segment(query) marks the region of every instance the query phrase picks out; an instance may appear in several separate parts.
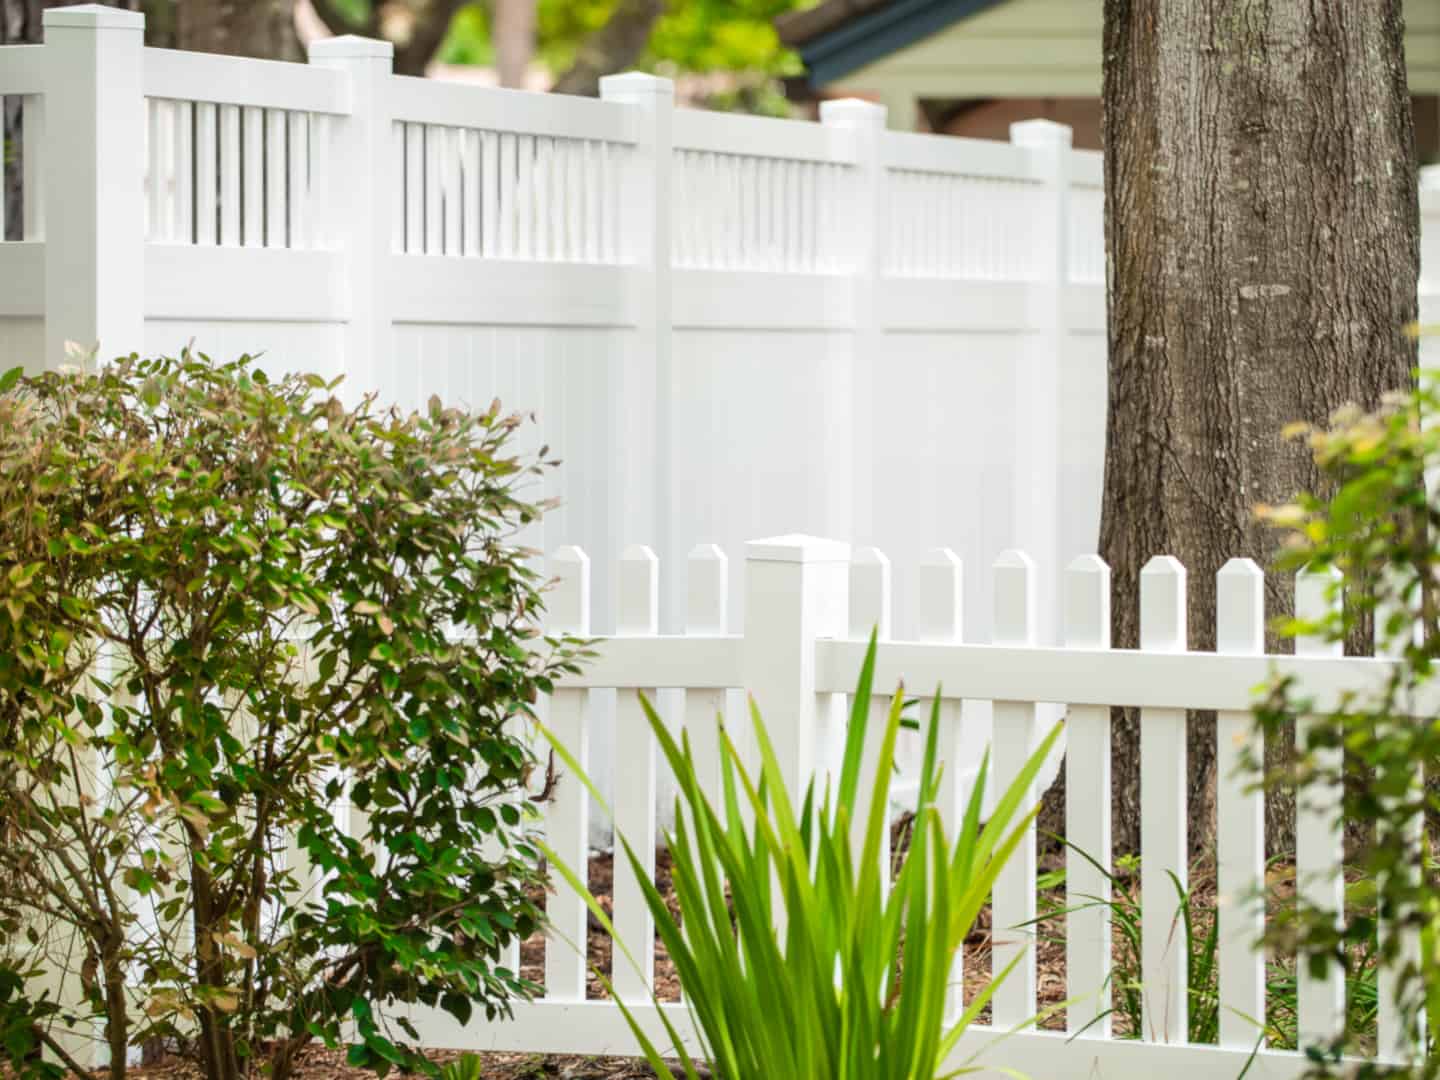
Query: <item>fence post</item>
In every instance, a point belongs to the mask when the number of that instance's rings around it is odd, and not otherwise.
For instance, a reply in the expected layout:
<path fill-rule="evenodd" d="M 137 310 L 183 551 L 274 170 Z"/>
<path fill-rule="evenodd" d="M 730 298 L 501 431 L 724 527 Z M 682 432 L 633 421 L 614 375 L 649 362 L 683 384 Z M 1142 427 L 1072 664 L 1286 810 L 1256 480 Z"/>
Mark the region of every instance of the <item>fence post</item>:
<path fill-rule="evenodd" d="M 99 343 L 102 357 L 144 350 L 144 191 L 145 103 L 142 78 L 143 15 L 98 5 L 46 9 L 43 18 L 47 70 L 42 109 L 26 115 L 27 127 L 40 112 L 45 219 L 41 226 L 45 243 L 45 365 L 53 369 L 66 361 L 67 340 L 88 348 Z"/>
<path fill-rule="evenodd" d="M 1060 483 L 1061 361 L 1066 345 L 1065 293 L 1068 279 L 1072 128 L 1042 119 L 1011 124 L 1011 143 L 1029 152 L 1043 178 L 1044 197 L 1031 224 L 1036 270 L 1034 279 L 1027 284 L 1027 342 L 1016 355 L 1016 463 L 1013 543 L 1029 553 L 1037 564 L 1039 605 L 1037 631 L 1039 644 L 1054 644 L 1058 636 L 1060 541 Z"/>
<path fill-rule="evenodd" d="M 315 66 L 343 71 L 350 75 L 351 111 L 336 127 L 327 197 L 332 208 L 333 231 L 343 246 L 345 272 L 348 278 L 349 313 L 344 358 L 345 396 L 355 402 L 366 392 L 379 389 L 382 369 L 393 344 L 393 328 L 386 277 L 392 251 L 393 219 L 400 211 L 394 177 L 401 164 L 386 90 L 393 68 L 393 45 L 389 42 L 348 35 L 315 41 L 308 47 L 309 62 Z"/>
<path fill-rule="evenodd" d="M 635 324 L 635 345 L 625 350 L 611 379 L 606 421 L 615 440 L 613 486 L 607 508 L 609 540 L 619 551 L 630 536 L 651 538 L 661 557 L 662 632 L 675 632 L 680 625 L 682 560 L 672 545 L 673 438 L 672 423 L 671 208 L 673 82 L 634 71 L 601 78 L 600 91 L 603 100 L 634 107 L 637 139 L 632 167 L 625 173 L 620 194 L 621 229 L 630 246 L 621 255 L 633 260 L 630 312 Z"/>
<path fill-rule="evenodd" d="M 788 792 L 797 801 L 813 773 L 830 770 L 837 764 L 835 752 L 844 723 L 844 695 L 826 695 L 823 701 L 817 698 L 815 644 L 818 639 L 843 637 L 848 629 L 850 547 L 847 543 L 793 534 L 746 543 L 744 630 L 742 668 L 744 686 L 761 712 L 775 748 Z"/>
<path fill-rule="evenodd" d="M 853 325 L 848 363 L 829 375 L 834 384 L 829 390 L 837 408 L 827 428 L 826 460 L 836 464 L 828 472 L 825 505 L 830 509 L 828 527 L 860 544 L 878 539 L 874 534 L 873 425 L 863 413 L 872 398 L 873 373 L 881 355 L 882 328 L 878 294 L 881 279 L 886 216 L 885 170 L 882 155 L 887 113 L 886 107 L 853 98 L 820 103 L 821 124 L 854 141 L 854 182 L 850 204 L 841 206 L 832 219 L 843 234 L 835 240 L 849 271 L 848 291 L 834 305 L 850 312 Z"/>

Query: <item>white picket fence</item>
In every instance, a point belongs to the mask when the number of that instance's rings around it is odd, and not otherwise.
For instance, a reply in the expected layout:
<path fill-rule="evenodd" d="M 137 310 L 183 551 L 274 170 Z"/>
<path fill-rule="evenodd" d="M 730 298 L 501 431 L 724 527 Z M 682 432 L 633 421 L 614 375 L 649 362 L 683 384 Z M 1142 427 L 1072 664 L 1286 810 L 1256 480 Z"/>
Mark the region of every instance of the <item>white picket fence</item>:
<path fill-rule="evenodd" d="M 1096 860 L 1068 859 L 1068 906 L 1109 895 L 1110 835 L 1110 705 L 1141 708 L 1143 1038 L 1113 1039 L 1107 1015 L 1112 952 L 1108 910 L 1093 905 L 1067 915 L 1065 928 L 1066 1032 L 1026 1030 L 1006 1035 L 1038 1011 L 1035 953 L 1027 926 L 1037 916 L 1037 869 L 1033 839 L 1004 870 L 993 892 L 994 970 L 1018 953 L 1023 958 L 993 1000 L 993 1021 L 967 1035 L 957 1056 L 1039 1077 L 1199 1077 L 1300 1075 L 1306 1064 L 1299 1053 L 1262 1048 L 1254 1018 L 1266 1016 L 1262 910 L 1246 901 L 1264 882 L 1263 803 L 1236 768 L 1245 747 L 1257 748 L 1250 710 L 1257 686 L 1276 674 L 1292 674 L 1320 709 L 1334 707 L 1345 692 L 1383 686 L 1392 660 L 1344 657 L 1329 643 L 1302 640 L 1293 656 L 1264 655 L 1263 576 L 1251 560 L 1232 560 L 1218 573 L 1217 652 L 1186 652 L 1186 570 L 1173 557 L 1154 558 L 1141 574 L 1141 649 L 1110 649 L 1110 571 L 1095 555 L 1077 559 L 1064 571 L 1063 646 L 1037 644 L 1037 573 L 1028 555 L 1007 551 L 991 567 L 995 611 L 989 644 L 975 644 L 962 625 L 963 566 L 952 550 L 936 549 L 919 566 L 921 629 L 915 640 L 888 640 L 891 568 L 882 554 L 827 540 L 790 535 L 746 544 L 746 612 L 740 632 L 728 632 L 725 556 L 712 546 L 699 547 L 687 564 L 686 633 L 658 634 L 658 560 L 643 546 L 626 552 L 619 566 L 619 627 L 596 643 L 597 657 L 556 691 L 548 705 L 551 730 L 586 764 L 590 694 L 617 688 L 615 821 L 653 873 L 658 763 L 637 693 L 684 692 L 666 720 L 690 731 L 705 785 L 718 784 L 715 718 L 731 689 L 748 688 L 767 720 L 793 794 L 808 777 L 835 769 L 848 706 L 872 627 L 880 629 L 876 690 L 943 696 L 941 744 L 948 784 L 938 802 L 953 823 L 964 803 L 974 760 L 990 744 L 996 784 L 1009 783 L 1042 733 L 1037 714 L 1046 703 L 1065 706 L 1068 730 L 1066 826 L 1069 840 Z M 586 999 L 585 907 L 564 889 L 546 900 L 555 931 L 545 944 L 543 1000 L 519 1006 L 513 1022 L 461 1027 L 439 1012 L 414 1017 L 428 1045 L 595 1054 L 634 1052 L 633 1038 L 613 1003 Z M 1187 959 L 1176 928 L 1176 880 L 1187 882 L 1186 710 L 1217 710 L 1220 1045 L 1187 1045 Z M 1310 900 L 1342 911 L 1342 839 L 1326 809 L 1337 793 L 1309 790 L 1299 809 L 1296 881 Z M 638 887 L 624 868 L 616 870 L 613 921 L 644 971 L 615 968 L 617 990 L 659 1031 L 646 991 L 654 972 L 653 924 Z M 590 635 L 591 567 L 583 551 L 572 547 L 555 552 L 548 631 Z M 544 821 L 550 844 L 574 867 L 586 866 L 588 803 L 577 783 L 563 781 Z M 1343 981 L 1334 969 L 1323 981 L 1301 971 L 1298 1010 L 1301 1038 L 1322 1038 L 1343 1022 Z M 1336 603 L 1329 576 L 1314 574 L 1296 580 L 1296 612 L 1314 618 Z M 1388 978 L 1382 976 L 1378 1046 L 1403 1049 Z M 689 1039 L 694 1033 L 683 1004 L 661 1005 Z M 1429 693 L 1418 709 L 1429 714 L 1437 703 Z"/>

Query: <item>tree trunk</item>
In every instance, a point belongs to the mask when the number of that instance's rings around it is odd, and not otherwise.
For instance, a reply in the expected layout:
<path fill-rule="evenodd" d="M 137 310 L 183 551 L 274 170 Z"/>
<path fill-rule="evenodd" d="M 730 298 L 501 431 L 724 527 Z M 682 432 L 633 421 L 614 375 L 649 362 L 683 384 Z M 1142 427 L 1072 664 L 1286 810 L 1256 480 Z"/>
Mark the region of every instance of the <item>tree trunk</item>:
<path fill-rule="evenodd" d="M 1288 502 L 1299 490 L 1326 490 L 1304 446 L 1282 441 L 1281 428 L 1291 420 L 1322 422 L 1343 403 L 1375 407 L 1384 391 L 1412 386 L 1416 349 L 1402 331 L 1417 315 L 1418 217 L 1413 128 L 1403 55 L 1401 0 L 1145 0 L 1105 0 L 1104 124 L 1108 281 L 1109 401 L 1100 552 L 1113 569 L 1113 645 L 1126 649 L 1138 643 L 1138 577 L 1154 554 L 1173 554 L 1188 568 L 1190 648 L 1214 648 L 1215 572 L 1231 556 L 1249 556 L 1268 568 L 1279 538 L 1254 520 L 1256 504 Z M 1130 712 L 1119 714 L 1114 732 L 1114 836 L 1116 851 L 1139 850 L 1139 720 Z M 1213 718 L 1191 716 L 1188 743 L 1192 844 L 1212 842 L 1215 757 Z M 1293 850 L 1293 800 L 1271 798 L 1265 822 L 1272 852 Z M 1267 615 L 1290 610 L 1292 583 L 1267 573 Z"/>
<path fill-rule="evenodd" d="M 655 21 L 663 9 L 663 0 L 620 0 L 609 20 L 582 43 L 574 63 L 556 82 L 552 92 L 591 96 L 598 96 L 600 77 L 622 71 L 634 65 L 643 53 Z"/>
<path fill-rule="evenodd" d="M 176 7 L 175 33 L 178 47 L 189 50 L 280 60 L 301 60 L 302 52 L 294 23 L 293 0 L 182 0 Z"/>
<path fill-rule="evenodd" d="M 509 88 L 524 88 L 527 71 L 535 51 L 537 0 L 494 0 L 493 39 L 500 85 Z"/>

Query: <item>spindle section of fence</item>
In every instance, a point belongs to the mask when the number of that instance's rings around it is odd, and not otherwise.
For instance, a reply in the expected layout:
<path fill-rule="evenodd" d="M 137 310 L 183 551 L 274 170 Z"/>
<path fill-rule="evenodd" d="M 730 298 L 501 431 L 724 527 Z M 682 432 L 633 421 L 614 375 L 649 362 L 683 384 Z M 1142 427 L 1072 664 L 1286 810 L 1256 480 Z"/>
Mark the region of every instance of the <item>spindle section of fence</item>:
<path fill-rule="evenodd" d="M 891 640 L 892 571 L 889 559 L 874 547 L 864 547 L 854 553 L 850 575 L 850 637 L 862 641 L 874 634 L 879 643 Z M 885 737 L 893 688 L 876 687 L 868 711 L 856 803 L 847 810 L 851 814 L 852 852 L 858 874 L 863 870 L 860 861 L 864 849 L 871 801 L 877 787 L 883 787 L 888 806 L 894 768 L 883 775 L 878 771 L 878 764 Z M 882 831 L 878 856 L 882 885 L 889 889 L 891 863 L 891 837 L 888 829 Z"/>
<path fill-rule="evenodd" d="M 727 708 L 727 691 L 721 688 L 690 688 L 684 692 L 684 727 L 693 753 L 696 776 L 700 789 L 710 803 L 723 813 L 723 796 L 721 786 L 721 732 Z M 687 635 L 724 635 L 728 627 L 728 559 L 717 545 L 701 543 L 693 549 L 688 558 L 686 619 L 685 630 Z"/>
<path fill-rule="evenodd" d="M 546 945 L 544 982 L 547 999 L 558 1001 L 584 1001 L 586 994 L 586 945 L 588 938 L 587 907 L 574 890 L 558 889 L 546 897 L 546 912 L 550 927 Z M 546 628 L 547 634 L 584 640 L 590 636 L 590 562 L 584 552 L 575 547 L 563 547 L 550 558 L 550 570 L 555 582 L 549 595 Z M 549 846 L 583 881 L 587 881 L 590 796 L 584 786 L 573 777 L 559 783 L 546 810 L 545 833 Z M 587 714 L 589 690 L 559 688 L 550 696 L 548 725 L 552 735 L 565 747 L 582 769 L 589 769 L 590 726 Z"/>
<path fill-rule="evenodd" d="M 1419 976 L 1422 944 L 1418 927 L 1402 929 L 1398 963 L 1377 973 L 1378 1045 L 1380 1055 L 1402 1062 L 1412 1059 L 1426 1025 L 1424 1009 L 1414 1016 L 1406 1018 L 1403 999 L 1405 969 L 1410 968 L 1412 978 Z M 1392 570 L 1382 574 L 1383 596 L 1373 615 L 1373 645 L 1375 654 L 1403 660 L 1411 646 L 1423 641 L 1423 623 L 1406 615 L 1406 579 Z M 1417 763 L 1409 789 L 1402 795 L 1386 800 L 1396 813 L 1410 813 L 1404 832 L 1405 850 L 1394 872 L 1399 884 L 1414 886 L 1412 875 L 1424 862 L 1424 813 L 1414 813 L 1414 804 L 1424 799 L 1424 768 Z M 1412 908 L 1402 908 L 1391 918 L 1380 918 L 1379 934 L 1381 941 L 1394 931 L 1394 922 L 1416 914 Z M 1420 585 L 1410 586 L 1417 594 Z M 1403 688 L 1398 700 L 1404 702 Z"/>
<path fill-rule="evenodd" d="M 1246 775 L 1247 763 L 1263 763 L 1264 741 L 1250 712 L 1222 711 L 1216 715 L 1217 855 L 1216 907 L 1220 998 L 1226 1005 L 1219 1014 L 1219 1044 L 1241 1050 L 1256 1045 L 1256 1021 L 1265 1015 L 1265 953 L 1257 946 L 1264 929 L 1264 793 L 1254 788 L 1253 773 Z M 1223 654 L 1256 655 L 1264 653 L 1264 576 L 1258 565 L 1248 559 L 1231 559 L 1219 571 L 1216 582 L 1216 651 Z"/>
<path fill-rule="evenodd" d="M 1140 788 L 1142 943 L 1141 977 L 1142 1021 L 1146 1037 L 1158 1042 L 1184 1042 L 1188 1032 L 1188 950 L 1177 892 L 1188 888 L 1188 781 L 1185 709 L 1151 708 L 1140 712 Z M 1148 562 L 1140 574 L 1140 643 L 1144 651 L 1183 653 L 1186 649 L 1186 569 L 1173 557 L 1157 556 Z"/>
<path fill-rule="evenodd" d="M 666 685 L 662 678 L 651 686 L 618 692 L 615 715 L 615 748 L 616 780 L 613 786 L 615 826 L 638 860 L 640 871 L 653 881 L 655 869 L 656 749 L 654 737 L 640 701 L 640 692 L 654 700 L 656 687 Z M 639 968 L 637 972 L 617 948 L 612 954 L 612 979 L 617 993 L 627 1000 L 644 998 L 654 981 L 654 922 L 645 898 L 621 848 L 617 842 L 613 885 L 614 925 L 621 941 L 625 943 Z M 658 635 L 658 561 L 649 547 L 633 546 L 621 556 L 617 636 L 645 638 Z"/>
<path fill-rule="evenodd" d="M 1296 796 L 1296 847 L 1295 886 L 1297 895 L 1320 912 L 1333 912 L 1337 925 L 1344 915 L 1343 834 L 1338 817 L 1342 793 L 1337 784 L 1322 782 L 1309 785 Z M 1330 962 L 1322 975 L 1313 974 L 1306 965 L 1298 965 L 1297 1025 L 1302 1041 L 1324 1041 L 1335 1037 L 1345 1023 L 1345 995 L 1344 970 Z M 1295 613 L 1299 620 L 1318 621 L 1339 610 L 1342 603 L 1338 571 L 1332 568 L 1298 573 L 1295 586 Z M 1307 636 L 1295 640 L 1296 656 L 1342 658 L 1343 643 Z M 1311 730 L 1322 720 L 1303 716 L 1297 723 L 1295 735 L 1297 752 L 1306 753 Z M 1340 762 L 1336 748 L 1316 749 L 1317 766 L 1336 776 Z"/>
<path fill-rule="evenodd" d="M 1023 1024 L 1036 1013 L 1035 921 L 1037 913 L 1035 827 L 1031 822 L 1014 856 L 1001 870 L 994 885 L 992 908 L 992 978 L 1015 964 L 991 1001 L 995 1026 L 1004 1030 Z M 1018 649 L 1035 645 L 1035 565 L 1024 553 L 1012 551 L 999 556 L 993 571 L 994 621 L 994 643 Z M 1004 791 L 1018 776 L 1037 744 L 1037 709 L 1034 700 L 995 700 L 993 715 L 993 762 L 996 791 Z M 1029 811 L 1039 794 L 1032 789 L 1019 807 L 1020 815 Z"/>
<path fill-rule="evenodd" d="M 943 768 L 936 802 L 945 834 L 952 837 L 958 833 L 977 774 L 976 765 L 988 744 L 988 732 L 979 731 L 979 721 L 960 700 L 948 699 L 939 702 L 938 756 Z M 963 564 L 952 549 L 940 547 L 928 551 L 919 568 L 919 641 L 937 644 L 960 644 L 963 640 Z M 948 1016 L 959 1016 L 964 1007 L 964 950 L 957 948 L 951 970 L 951 987 L 947 1005 Z"/>
<path fill-rule="evenodd" d="M 1111 717 L 1107 706 L 1069 705 L 1066 716 L 1066 905 L 1065 928 L 1067 989 L 1068 993 L 1067 1030 L 1102 1039 L 1110 1034 L 1112 962 L 1110 916 L 1111 884 Z M 1079 557 L 1066 568 L 1063 584 L 1064 645 L 1071 649 L 1106 650 L 1110 647 L 1110 572 L 1104 561 L 1093 555 Z"/>

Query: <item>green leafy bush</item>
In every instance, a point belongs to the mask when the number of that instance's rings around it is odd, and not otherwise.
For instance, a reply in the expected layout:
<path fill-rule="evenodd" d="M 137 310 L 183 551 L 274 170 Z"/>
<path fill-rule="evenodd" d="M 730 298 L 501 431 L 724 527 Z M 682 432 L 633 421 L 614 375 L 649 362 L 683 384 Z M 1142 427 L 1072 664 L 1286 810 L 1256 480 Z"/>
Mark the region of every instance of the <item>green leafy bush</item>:
<path fill-rule="evenodd" d="M 1261 511 L 1273 524 L 1290 532 L 1281 567 L 1337 568 L 1346 594 L 1342 609 L 1318 622 L 1287 621 L 1284 633 L 1354 642 L 1374 623 L 1385 650 L 1399 659 L 1390 676 L 1371 692 L 1355 694 L 1311 723 L 1293 758 L 1263 776 L 1266 786 L 1294 787 L 1303 806 L 1318 783 L 1341 790 L 1337 816 L 1367 841 L 1352 851 L 1350 869 L 1372 884 L 1372 901 L 1337 914 L 1300 901 L 1268 934 L 1273 945 L 1298 952 L 1299 962 L 1316 975 L 1339 963 L 1348 970 L 1351 1017 L 1363 1011 L 1376 990 L 1356 974 L 1356 964 L 1368 956 L 1397 975 L 1402 1024 L 1414 1035 L 1423 1016 L 1440 1014 L 1440 889 L 1422 825 L 1440 809 L 1435 787 L 1419 782 L 1440 764 L 1440 723 L 1426 706 L 1440 649 L 1435 607 L 1440 583 L 1440 495 L 1426 483 L 1440 465 L 1439 388 L 1428 378 L 1416 393 L 1394 397 L 1378 413 L 1342 409 L 1324 429 L 1298 425 L 1290 434 L 1306 437 L 1317 461 L 1336 486 L 1332 499 L 1303 496 L 1295 504 Z M 1256 715 L 1270 737 L 1317 711 L 1301 683 L 1278 680 Z M 1316 1075 L 1339 1074 L 1341 1054 L 1366 1052 L 1368 1036 L 1352 1026 L 1327 1046 L 1309 1048 Z M 1404 1073 L 1428 1078 L 1440 1074 L 1440 1057 L 1433 1040 L 1412 1042 L 1418 1055 Z M 1399 1075 L 1381 1066 L 1368 1066 L 1366 1073 Z"/>
<path fill-rule="evenodd" d="M 270 380 L 247 358 L 221 365 L 187 354 L 178 359 L 121 359 L 92 373 L 56 373 L 0 384 L 0 956 L 28 956 L 24 995 L 32 1011 L 59 1008 L 38 1030 L 60 1054 L 79 1037 L 57 1034 L 96 1019 L 109 1045 L 112 1077 L 124 1075 L 127 1049 L 160 1037 L 186 1046 L 213 1080 L 233 1080 L 261 1069 L 282 1080 L 308 1041 L 337 1045 L 354 1022 L 353 1066 L 429 1068 L 402 1040 L 409 1004 L 438 1005 L 464 1022 L 477 1010 L 492 1018 L 533 988 L 501 963 L 502 949 L 541 922 L 527 893 L 540 865 L 523 823 L 534 760 L 513 720 L 526 718 L 570 653 L 533 647 L 541 595 L 514 534 L 541 511 L 521 497 L 542 462 L 515 457 L 507 443 L 517 419 L 430 406 L 422 415 L 344 406 L 318 376 Z M 7 1028 L 6 1055 L 22 1064 L 31 1047 Z M 335 810 L 347 795 L 358 832 Z"/>
<path fill-rule="evenodd" d="M 932 707 L 910 848 L 888 892 L 880 875 L 881 838 L 889 828 L 887 788 L 858 791 L 871 696 L 875 645 L 873 638 L 854 699 L 838 788 L 819 791 L 812 781 L 798 806 L 787 791 L 763 721 L 751 706 L 761 761 L 759 775 L 749 774 L 729 737 L 722 732 L 723 806 L 714 806 L 700 787 L 688 734 L 678 744 L 647 701 L 644 710 L 677 782 L 675 830 L 667 837 L 680 916 L 672 915 L 627 842 L 621 838 L 685 992 L 712 1076 L 732 1080 L 762 1077 L 822 1077 L 840 1080 L 932 1080 L 1009 969 L 1000 972 L 955 1021 L 947 1023 L 953 961 L 1005 862 L 1018 847 L 1038 809 L 1022 803 L 1060 729 L 1052 730 L 1021 773 L 999 797 L 986 825 L 979 823 L 986 768 L 982 767 L 956 832 L 947 838 L 936 802 L 942 767 L 938 759 L 939 697 Z M 897 693 L 889 711 L 875 775 L 889 776 L 904 702 Z M 656 1075 L 674 1080 L 661 1052 L 627 1007 L 624 1012 Z M 701 1075 L 667 1018 L 667 1036 L 688 1080 Z M 604 912 L 569 867 L 559 869 L 587 899 L 592 912 L 614 935 Z M 864 811 L 863 846 L 857 862 L 852 851 L 851 807 Z M 571 769 L 582 775 L 564 747 L 556 747 Z"/>

